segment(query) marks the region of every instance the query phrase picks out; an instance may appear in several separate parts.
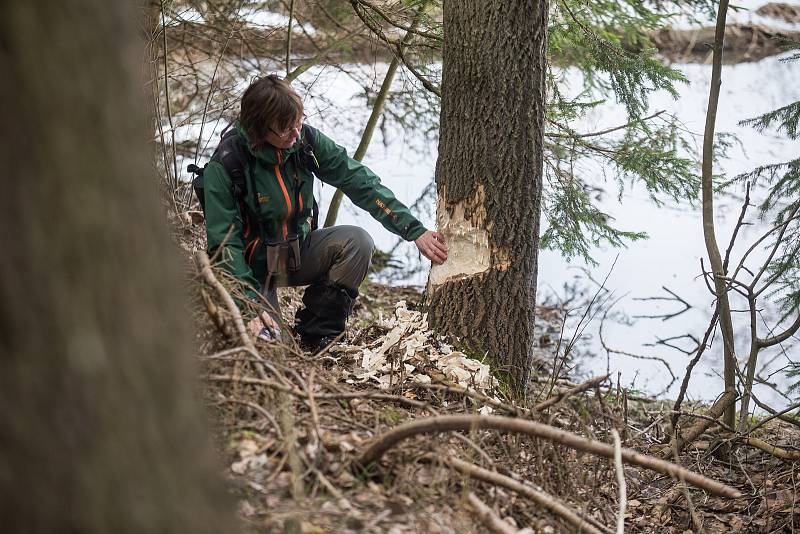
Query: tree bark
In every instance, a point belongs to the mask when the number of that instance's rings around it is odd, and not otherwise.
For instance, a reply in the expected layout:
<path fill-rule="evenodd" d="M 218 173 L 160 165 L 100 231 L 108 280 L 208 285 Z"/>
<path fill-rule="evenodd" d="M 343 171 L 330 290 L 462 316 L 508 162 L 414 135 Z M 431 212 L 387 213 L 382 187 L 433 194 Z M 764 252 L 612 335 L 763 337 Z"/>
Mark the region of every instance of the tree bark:
<path fill-rule="evenodd" d="M 717 308 L 723 340 L 724 365 L 723 374 L 726 392 L 735 392 L 736 370 L 735 340 L 728 294 L 727 283 L 724 279 L 726 272 L 716 238 L 714 218 L 713 163 L 714 134 L 721 82 L 722 59 L 726 17 L 728 4 L 728 0 L 721 0 L 719 4 L 713 48 L 712 71 L 702 153 L 701 183 L 702 181 L 702 219 L 704 240 L 712 269 L 714 286 L 717 302 Z M 736 406 L 733 402 L 726 409 L 723 420 L 730 428 L 735 427 Z"/>
<path fill-rule="evenodd" d="M 448 237 L 449 261 L 432 269 L 429 280 L 431 322 L 438 330 L 459 336 L 475 349 L 492 354 L 495 364 L 507 371 L 513 388 L 519 394 L 525 393 L 531 368 L 542 182 L 548 1 L 465 1 L 444 3 L 444 25 L 445 33 L 440 144 L 436 172 L 439 229 Z"/>
<path fill-rule="evenodd" d="M 35 2 L 12 0 L 0 6 L 0 65 L 6 81 L 0 85 L 0 158 L 6 178 L 0 201 L 0 319 L 0 495 L 0 523 L 4 532 L 47 533 L 124 533 L 159 532 L 214 533 L 235 531 L 212 457 L 194 388 L 190 330 L 186 320 L 177 259 L 160 210 L 157 183 L 147 146 L 149 134 L 140 74 L 143 43 L 138 38 L 136 3 L 77 0 L 73 2 Z"/>

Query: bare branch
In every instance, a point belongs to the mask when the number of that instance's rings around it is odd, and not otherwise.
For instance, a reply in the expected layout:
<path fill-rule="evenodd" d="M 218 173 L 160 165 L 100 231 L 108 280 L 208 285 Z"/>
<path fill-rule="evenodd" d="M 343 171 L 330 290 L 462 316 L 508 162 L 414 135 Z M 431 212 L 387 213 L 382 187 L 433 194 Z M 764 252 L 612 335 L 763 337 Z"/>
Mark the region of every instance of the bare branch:
<path fill-rule="evenodd" d="M 799 312 L 793 323 L 785 330 L 781 333 L 765 339 L 758 339 L 757 342 L 759 348 L 765 348 L 773 346 L 783 342 L 787 340 L 795 334 L 800 328 L 800 314 Z"/>
<path fill-rule="evenodd" d="M 528 498 L 536 504 L 559 516 L 580 531 L 589 534 L 604 534 L 610 532 L 610 530 L 592 518 L 573 510 L 563 502 L 548 494 L 510 477 L 480 467 L 452 456 L 440 457 L 439 459 L 460 472 L 471 477 L 489 483 L 502 486 Z"/>
<path fill-rule="evenodd" d="M 614 457 L 615 469 L 618 486 L 618 495 L 619 505 L 616 534 L 624 534 L 625 518 L 625 514 L 627 506 L 627 485 L 626 485 L 621 453 L 621 444 L 619 434 L 616 429 L 612 429 L 612 433 L 614 442 Z"/>
<path fill-rule="evenodd" d="M 212 271 L 209 259 L 205 251 L 200 250 L 196 252 L 195 257 L 199 269 L 203 277 L 217 292 L 219 296 L 225 304 L 230 314 L 232 315 L 235 328 L 242 345 L 248 349 L 255 351 L 255 347 L 253 341 L 249 335 L 245 326 L 239 310 L 229 293 L 221 283 L 217 280 Z"/>
<path fill-rule="evenodd" d="M 668 457 L 672 455 L 673 451 L 680 452 L 686 445 L 691 443 L 695 440 L 713 424 L 737 399 L 737 395 L 736 391 L 726 390 L 718 399 L 707 411 L 706 417 L 699 420 L 682 435 L 678 435 L 677 430 L 669 446 L 663 452 L 663 457 Z M 726 421 L 723 422 L 730 428 L 733 427 Z"/>
<path fill-rule="evenodd" d="M 380 460 L 384 453 L 405 439 L 421 434 L 438 433 L 453 431 L 473 431 L 477 429 L 487 429 L 520 433 L 555 442 L 572 448 L 608 458 L 613 458 L 614 454 L 613 446 L 540 423 L 514 418 L 495 416 L 453 415 L 418 419 L 398 426 L 378 436 L 356 462 L 359 466 L 366 467 Z M 623 461 L 643 467 L 684 481 L 717 495 L 734 498 L 742 496 L 738 490 L 688 470 L 675 464 L 625 448 L 621 452 Z"/>
<path fill-rule="evenodd" d="M 775 446 L 760 439 L 752 437 L 746 437 L 741 441 L 745 444 L 759 449 L 771 455 L 784 460 L 793 461 L 800 460 L 800 450 L 790 450 Z"/>
<path fill-rule="evenodd" d="M 673 296 L 671 297 L 653 297 L 635 298 L 632 300 L 641 301 L 673 301 L 681 303 L 684 307 L 683 309 L 671 314 L 661 315 L 638 315 L 632 317 L 636 318 L 644 318 L 651 319 L 660 318 L 665 321 L 681 315 L 693 307 L 689 303 L 674 292 L 670 290 L 665 286 L 661 286 L 663 290 Z"/>
<path fill-rule="evenodd" d="M 493 510 L 474 494 L 471 491 L 468 496 L 468 500 L 473 510 L 484 525 L 491 531 L 497 534 L 517 534 L 518 530 L 514 528 L 495 514 Z"/>
<path fill-rule="evenodd" d="M 566 134 L 552 133 L 546 133 L 545 136 L 549 138 L 564 139 L 580 139 L 590 137 L 602 136 L 616 131 L 628 128 L 634 125 L 657 117 L 664 113 L 667 110 L 661 110 L 646 117 L 634 119 L 622 125 L 617 126 L 598 131 L 580 134 L 574 132 L 568 127 L 550 120 L 547 121 L 555 125 L 560 128 L 571 132 Z"/>

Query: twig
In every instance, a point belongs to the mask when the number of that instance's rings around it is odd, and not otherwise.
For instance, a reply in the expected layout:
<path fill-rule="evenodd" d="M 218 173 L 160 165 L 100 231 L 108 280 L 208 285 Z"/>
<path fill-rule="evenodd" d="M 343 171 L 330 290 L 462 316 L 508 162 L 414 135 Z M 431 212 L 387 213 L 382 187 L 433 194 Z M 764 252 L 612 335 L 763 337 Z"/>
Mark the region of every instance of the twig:
<path fill-rule="evenodd" d="M 259 369 L 259 376 L 264 380 L 268 380 L 268 378 L 262 369 L 267 369 L 283 383 L 286 388 L 292 388 L 291 382 L 271 363 L 265 360 L 254 348 L 244 347 L 235 347 L 235 348 L 224 350 L 215 354 L 201 357 L 201 359 L 208 360 L 212 360 L 217 359 L 221 360 L 230 359 L 233 361 L 245 361 L 257 364 L 257 369 Z M 249 354 L 252 358 L 230 358 L 234 355 L 244 351 Z"/>
<path fill-rule="evenodd" d="M 607 317 L 608 314 L 611 310 L 624 296 L 614 301 L 605 311 L 601 320 L 598 332 L 602 348 L 609 354 L 615 354 L 630 357 L 635 359 L 655 361 L 660 362 L 668 371 L 672 379 L 665 389 L 665 391 L 670 388 L 677 379 L 668 362 L 663 358 L 656 356 L 649 356 L 628 352 L 610 347 L 606 341 L 603 332 Z"/>
<path fill-rule="evenodd" d="M 209 315 L 218 331 L 227 337 L 229 335 L 226 331 L 226 323 L 224 318 L 220 313 L 219 309 L 210 297 L 208 293 L 205 289 L 201 289 L 200 292 L 203 302 Z"/>
<path fill-rule="evenodd" d="M 626 393 L 628 401 L 633 401 L 645 403 L 661 403 L 664 401 L 654 398 L 631 394 L 629 389 L 623 388 L 621 389 Z M 555 389 L 560 391 L 564 388 L 573 388 L 579 385 L 568 381 L 568 380 L 559 379 L 555 382 L 557 386 L 561 386 L 561 388 L 557 387 Z M 550 384 L 552 380 L 551 378 L 540 378 L 532 377 L 531 382 Z M 605 386 L 598 386 L 600 390 L 609 393 L 617 393 L 617 388 Z"/>
<path fill-rule="evenodd" d="M 701 518 L 697 512 L 687 486 L 686 485 L 683 480 L 680 480 L 677 485 L 672 491 L 681 493 L 686 500 L 690 517 L 695 528 L 699 534 L 706 534 Z M 677 442 L 673 442 L 671 451 L 675 462 L 679 462 L 679 452 L 677 448 Z"/>
<path fill-rule="evenodd" d="M 161 0 L 161 12 L 162 26 L 163 48 L 164 72 L 165 98 L 168 122 L 169 122 L 171 133 L 172 156 L 174 171 L 174 180 L 171 193 L 174 196 L 178 183 L 177 153 L 176 151 L 175 132 L 170 102 L 168 63 L 168 52 L 166 24 L 164 5 L 164 1 Z M 168 168 L 165 161 L 165 169 L 169 169 Z"/>
<path fill-rule="evenodd" d="M 576 139 L 590 137 L 601 136 L 618 130 L 625 129 L 638 123 L 642 123 L 646 121 L 657 117 L 664 113 L 667 110 L 661 110 L 646 117 L 638 118 L 630 121 L 624 124 L 598 131 L 580 134 L 572 132 L 568 134 L 550 133 L 546 133 L 545 136 L 549 138 Z M 572 131 L 567 127 L 551 120 L 547 121 L 565 130 Z"/>
<path fill-rule="evenodd" d="M 320 435 L 320 421 L 316 403 L 314 399 L 313 388 L 313 382 L 315 370 L 312 368 L 309 375 L 306 387 L 308 401 L 314 427 L 314 434 L 317 441 L 319 443 Z"/>
<path fill-rule="evenodd" d="M 413 66 L 404 53 L 404 47 L 401 41 L 394 41 L 388 38 L 384 33 L 381 28 L 364 13 L 359 9 L 357 0 L 350 0 L 354 11 L 358 18 L 382 41 L 393 51 L 412 75 L 420 81 L 424 88 L 441 98 L 441 89 L 437 87 Z"/>
<path fill-rule="evenodd" d="M 618 494 L 619 506 L 616 529 L 616 534 L 624 534 L 625 516 L 627 505 L 627 488 L 622 461 L 622 449 L 619 434 L 616 429 L 612 429 L 612 434 L 614 442 L 614 459 L 616 475 L 618 486 Z"/>
<path fill-rule="evenodd" d="M 342 46 L 349 39 L 353 37 L 356 33 L 355 31 L 351 31 L 342 36 L 320 50 L 311 58 L 305 61 L 291 71 L 286 77 L 286 81 L 291 82 L 293 81 L 312 67 L 319 63 L 321 59 L 331 52 Z"/>
<path fill-rule="evenodd" d="M 219 402 L 223 403 L 240 404 L 248 407 L 259 413 L 268 420 L 275 430 L 277 435 L 280 440 L 283 440 L 283 434 L 279 424 L 269 412 L 261 406 L 255 403 L 250 401 L 231 398 L 225 398 Z"/>
<path fill-rule="evenodd" d="M 724 392 L 712 406 L 707 410 L 706 417 L 699 420 L 682 435 L 678 435 L 677 430 L 668 448 L 663 451 L 663 457 L 667 458 L 672 455 L 672 449 L 676 448 L 679 453 L 686 445 L 691 443 L 695 440 L 722 416 L 726 409 L 736 401 L 737 395 L 736 391 L 729 390 Z M 731 428 L 726 421 L 724 421 L 725 425 Z"/>
<path fill-rule="evenodd" d="M 779 418 L 785 414 L 800 407 L 800 403 L 796 403 L 787 407 L 779 412 L 774 413 L 759 422 L 751 428 L 749 432 L 751 433 L 757 429 L 764 425 L 768 422 L 776 418 Z"/>
<path fill-rule="evenodd" d="M 729 264 L 730 256 L 736 240 L 737 235 L 744 223 L 744 219 L 747 209 L 750 205 L 750 194 L 751 182 L 746 182 L 746 191 L 744 200 L 740 214 L 735 227 L 734 228 L 728 247 L 726 251 L 723 263 L 723 272 L 727 273 Z"/>
<path fill-rule="evenodd" d="M 405 439 L 421 434 L 455 431 L 468 431 L 476 429 L 487 429 L 521 433 L 555 442 L 572 448 L 608 458 L 613 458 L 614 452 L 613 446 L 540 423 L 514 418 L 495 416 L 452 415 L 418 419 L 398 426 L 376 437 L 371 444 L 362 454 L 357 463 L 364 468 L 380 460 L 384 453 Z M 741 495 L 738 490 L 668 462 L 624 448 L 621 452 L 624 462 L 635 464 L 657 472 L 677 478 L 681 478 L 694 485 L 717 495 L 736 498 Z"/>
<path fill-rule="evenodd" d="M 430 410 L 433 414 L 435 412 L 428 403 L 396 395 L 368 392 L 354 392 L 350 393 L 320 394 L 314 394 L 314 400 L 380 400 L 404 404 L 416 408 L 420 408 Z M 243 377 L 228 375 L 206 375 L 201 378 L 209 381 L 222 382 L 235 382 L 254 385 L 260 385 L 290 394 L 303 399 L 307 399 L 308 393 L 289 385 L 281 384 L 273 380 L 248 377 Z"/>
<path fill-rule="evenodd" d="M 292 387 L 277 382 L 273 380 L 229 375 L 221 375 L 211 374 L 200 377 L 204 380 L 215 382 L 226 382 L 247 384 L 254 385 L 261 385 L 275 390 L 292 394 L 296 396 L 305 398 L 307 394 Z"/>
<path fill-rule="evenodd" d="M 427 384 L 415 383 L 410 387 L 433 390 L 440 390 L 449 393 L 455 393 L 467 396 L 476 400 L 484 403 L 496 409 L 499 409 L 514 415 L 521 415 L 525 412 L 520 408 L 489 397 L 473 389 L 454 384 Z"/>
<path fill-rule="evenodd" d="M 708 327 L 694 357 L 687 366 L 685 374 L 677 397 L 673 409 L 673 415 L 671 421 L 672 430 L 677 430 L 677 425 L 680 415 L 680 409 L 686 393 L 693 369 L 699 361 L 708 345 L 708 341 L 713 331 L 717 321 L 718 315 L 718 310 L 715 310 Z"/>
<path fill-rule="evenodd" d="M 250 337 L 245 326 L 240 312 L 232 298 L 228 292 L 221 283 L 217 280 L 212 271 L 209 259 L 205 251 L 199 250 L 194 254 L 203 278 L 215 289 L 222 300 L 233 317 L 233 322 L 242 344 L 246 348 L 255 352 L 255 347 L 253 341 Z"/>
<path fill-rule="evenodd" d="M 551 397 L 542 402 L 539 403 L 532 408 L 531 412 L 538 412 L 557 404 L 567 398 L 572 397 L 597 386 L 608 379 L 609 375 L 605 375 L 590 379 L 570 389 L 565 390 L 561 389 L 557 390 L 557 395 Z"/>
<path fill-rule="evenodd" d="M 454 437 L 463 442 L 472 449 L 480 455 L 486 463 L 492 466 L 495 464 L 495 460 L 470 438 L 462 434 L 454 434 Z"/>
<path fill-rule="evenodd" d="M 551 495 L 502 474 L 482 468 L 478 466 L 451 456 L 438 458 L 449 466 L 464 474 L 479 480 L 504 487 L 528 498 L 536 504 L 546 509 L 560 517 L 580 531 L 589 534 L 604 534 L 611 531 L 590 517 L 582 515 Z"/>
<path fill-rule="evenodd" d="M 757 341 L 759 348 L 765 348 L 773 346 L 787 340 L 795 334 L 800 328 L 800 314 L 799 312 L 793 323 L 783 332 L 774 336 L 764 339 L 758 339 Z"/>
<path fill-rule="evenodd" d="M 294 0 L 290 0 L 289 11 L 288 18 L 289 16 L 287 31 L 287 35 L 286 52 L 285 61 L 286 75 L 288 76 L 290 73 L 290 62 L 292 39 L 292 26 L 294 15 Z"/>
<path fill-rule="evenodd" d="M 684 307 L 684 308 L 676 312 L 670 314 L 652 315 L 634 315 L 633 318 L 652 319 L 660 318 L 662 321 L 666 321 L 682 314 L 692 308 L 691 304 L 674 292 L 670 290 L 665 286 L 661 286 L 663 290 L 673 296 L 671 297 L 654 297 L 634 298 L 631 300 L 640 301 L 669 301 L 680 302 Z"/>
<path fill-rule="evenodd" d="M 751 391 L 751 398 L 756 405 L 785 422 L 789 423 L 798 427 L 800 427 L 800 420 L 797 419 L 778 412 L 773 408 L 759 400 Z"/>
<path fill-rule="evenodd" d="M 517 534 L 518 530 L 514 528 L 495 514 L 493 510 L 475 495 L 471 491 L 468 496 L 468 500 L 474 512 L 481 521 L 489 530 L 498 534 Z"/>

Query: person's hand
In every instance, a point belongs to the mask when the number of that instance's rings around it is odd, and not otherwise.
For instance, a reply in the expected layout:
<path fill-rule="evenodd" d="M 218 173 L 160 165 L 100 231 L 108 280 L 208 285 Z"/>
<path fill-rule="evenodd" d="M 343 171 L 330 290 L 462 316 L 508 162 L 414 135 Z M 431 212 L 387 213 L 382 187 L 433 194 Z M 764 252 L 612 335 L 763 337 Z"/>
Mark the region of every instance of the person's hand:
<path fill-rule="evenodd" d="M 414 241 L 421 254 L 435 264 L 443 264 L 447 259 L 447 251 L 448 249 L 444 235 L 438 232 L 428 230 Z"/>
<path fill-rule="evenodd" d="M 254 337 L 259 337 L 267 341 L 279 336 L 280 332 L 280 329 L 278 325 L 267 312 L 261 312 L 260 316 L 253 319 L 248 323 L 247 327 Z M 274 336 L 269 332 L 275 332 Z"/>

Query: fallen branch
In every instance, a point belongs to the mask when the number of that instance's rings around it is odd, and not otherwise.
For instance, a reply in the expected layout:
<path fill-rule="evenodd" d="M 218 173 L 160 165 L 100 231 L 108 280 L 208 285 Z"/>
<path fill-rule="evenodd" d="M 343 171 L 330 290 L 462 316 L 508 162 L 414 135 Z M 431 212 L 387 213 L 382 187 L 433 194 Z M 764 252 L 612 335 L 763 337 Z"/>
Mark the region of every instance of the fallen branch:
<path fill-rule="evenodd" d="M 520 433 L 552 441 L 576 449 L 608 458 L 614 458 L 614 447 L 598 441 L 584 438 L 575 434 L 540 423 L 514 418 L 495 416 L 452 415 L 418 419 L 398 426 L 378 436 L 360 457 L 356 464 L 362 467 L 369 466 L 380 460 L 384 453 L 403 440 L 420 434 L 439 433 L 454 431 L 469 431 L 479 429 L 487 429 Z M 709 492 L 722 496 L 735 498 L 741 496 L 738 490 L 663 460 L 638 453 L 629 449 L 621 449 L 622 460 L 685 481 Z"/>
<path fill-rule="evenodd" d="M 195 258 L 201 273 L 206 282 L 214 288 L 226 306 L 233 318 L 234 326 L 243 346 L 249 349 L 255 349 L 254 343 L 248 333 L 239 310 L 229 293 L 222 284 L 218 281 L 213 273 L 209 259 L 205 251 L 199 250 L 195 253 Z"/>
<path fill-rule="evenodd" d="M 791 461 L 795 461 L 800 460 L 800 450 L 790 450 L 775 446 L 760 439 L 752 437 L 746 437 L 741 441 L 745 444 L 759 449 L 766 453 L 781 459 Z"/>
<path fill-rule="evenodd" d="M 224 318 L 221 314 L 218 308 L 205 289 L 201 289 L 200 293 L 206 309 L 214 324 L 220 333 L 227 337 L 228 335 Z"/>
<path fill-rule="evenodd" d="M 416 408 L 427 409 L 433 412 L 434 411 L 428 403 L 396 395 L 368 392 L 354 392 L 350 393 L 314 394 L 313 397 L 316 401 L 323 400 L 380 400 L 399 403 Z M 214 382 L 229 382 L 256 385 L 261 385 L 269 388 L 288 393 L 303 399 L 308 399 L 308 393 L 286 384 L 282 384 L 270 379 L 262 379 L 229 375 L 212 375 L 204 375 L 202 379 Z"/>
<path fill-rule="evenodd" d="M 468 500 L 474 512 L 485 526 L 490 530 L 498 534 L 517 534 L 518 530 L 514 528 L 495 514 L 493 510 L 474 494 L 471 491 L 468 496 Z"/>
<path fill-rule="evenodd" d="M 413 390 L 415 388 L 433 390 L 439 390 L 448 393 L 454 393 L 463 395 L 484 403 L 496 409 L 499 409 L 514 415 L 522 415 L 525 411 L 520 408 L 492 398 L 477 391 L 471 388 L 465 387 L 451 383 L 439 384 L 432 384 L 414 383 L 411 387 Z"/>
<path fill-rule="evenodd" d="M 705 417 L 700 419 L 681 436 L 676 435 L 665 449 L 662 450 L 661 454 L 663 458 L 667 458 L 671 456 L 676 452 L 678 453 L 687 445 L 691 443 L 695 440 L 722 416 L 725 411 L 737 398 L 737 392 L 729 390 L 722 394 L 719 398 L 708 410 Z"/>
<path fill-rule="evenodd" d="M 550 495 L 502 474 L 482 468 L 473 464 L 451 456 L 448 456 L 440 459 L 447 465 L 466 475 L 479 480 L 504 487 L 528 498 L 536 504 L 548 510 L 561 518 L 573 526 L 578 530 L 587 534 L 606 534 L 610 531 L 605 527 L 587 516 L 585 517 L 574 511 L 565 504 Z"/>

